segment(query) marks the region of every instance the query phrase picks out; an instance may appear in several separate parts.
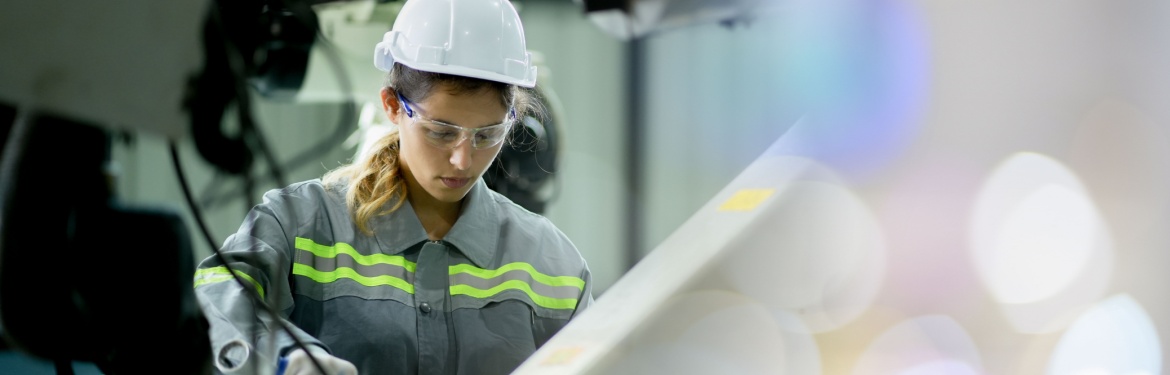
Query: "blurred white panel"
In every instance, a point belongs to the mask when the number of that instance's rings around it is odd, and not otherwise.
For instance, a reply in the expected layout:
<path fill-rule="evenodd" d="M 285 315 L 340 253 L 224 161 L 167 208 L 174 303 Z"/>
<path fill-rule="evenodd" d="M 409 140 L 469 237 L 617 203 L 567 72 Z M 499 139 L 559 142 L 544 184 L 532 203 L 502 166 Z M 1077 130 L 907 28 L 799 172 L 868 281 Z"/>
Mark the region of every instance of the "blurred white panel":
<path fill-rule="evenodd" d="M 670 299 L 660 312 L 665 312 L 639 329 L 637 340 L 626 345 L 633 351 L 620 356 L 601 373 L 626 374 L 641 374 L 666 371 L 673 373 L 704 374 L 718 368 L 718 372 L 731 371 L 742 373 L 782 373 L 787 359 L 783 332 L 768 310 L 751 299 L 732 292 L 715 290 L 700 290 L 679 295 Z M 640 355 L 644 350 L 648 355 Z"/>
<path fill-rule="evenodd" d="M 5 2 L 0 17 L 0 103 L 55 114 L 100 127 L 138 130 L 173 139 L 186 136 L 190 121 L 183 109 L 183 96 L 188 81 L 203 65 L 202 28 L 210 2 L 201 0 L 168 1 L 164 2 L 137 0 L 91 1 L 45 0 Z"/>

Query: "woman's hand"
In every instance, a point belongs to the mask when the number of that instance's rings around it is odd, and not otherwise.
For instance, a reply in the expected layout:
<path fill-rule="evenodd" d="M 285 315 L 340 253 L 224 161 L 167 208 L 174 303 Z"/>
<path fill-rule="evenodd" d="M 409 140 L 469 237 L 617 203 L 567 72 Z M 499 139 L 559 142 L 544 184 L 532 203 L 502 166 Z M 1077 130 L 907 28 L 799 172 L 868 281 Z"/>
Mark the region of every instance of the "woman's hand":
<path fill-rule="evenodd" d="M 352 363 L 331 355 L 324 349 L 315 345 L 306 345 L 309 349 L 312 355 L 327 373 L 321 374 L 306 351 L 300 348 L 293 350 L 287 357 L 287 364 L 283 372 L 284 375 L 357 375 L 356 367 Z"/>

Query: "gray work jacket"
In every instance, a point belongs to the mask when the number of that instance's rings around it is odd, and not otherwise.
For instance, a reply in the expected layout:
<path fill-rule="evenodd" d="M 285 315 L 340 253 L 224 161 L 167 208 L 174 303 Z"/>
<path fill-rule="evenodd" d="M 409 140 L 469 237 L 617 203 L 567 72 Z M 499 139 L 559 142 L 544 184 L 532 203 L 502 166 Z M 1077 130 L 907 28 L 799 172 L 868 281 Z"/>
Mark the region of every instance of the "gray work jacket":
<path fill-rule="evenodd" d="M 529 212 L 477 181 L 466 197 L 460 217 L 442 241 L 430 241 L 408 201 L 392 213 L 371 220 L 374 237 L 361 234 L 346 207 L 344 187 L 326 188 L 318 178 L 266 192 L 263 202 L 252 209 L 237 232 L 227 238 L 220 252 L 239 276 L 238 281 L 215 255 L 200 262 L 195 275 L 195 291 L 211 326 L 210 335 L 216 364 L 223 373 L 271 373 L 277 357 L 295 349 L 295 343 L 260 306 L 252 306 L 240 281 L 245 282 L 292 325 L 291 330 L 307 344 L 320 345 L 338 357 L 352 362 L 363 375 L 400 374 L 504 374 L 513 370 L 564 325 L 593 302 L 590 269 L 571 241 L 545 217 Z"/>

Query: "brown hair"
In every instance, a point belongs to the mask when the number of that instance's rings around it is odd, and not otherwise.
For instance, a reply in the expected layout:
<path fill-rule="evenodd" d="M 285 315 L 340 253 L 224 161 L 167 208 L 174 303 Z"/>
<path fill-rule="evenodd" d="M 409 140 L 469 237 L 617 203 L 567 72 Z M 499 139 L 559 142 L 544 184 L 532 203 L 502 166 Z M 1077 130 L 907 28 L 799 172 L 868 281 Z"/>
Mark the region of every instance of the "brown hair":
<path fill-rule="evenodd" d="M 395 129 L 372 144 L 370 153 L 361 160 L 335 168 L 324 175 L 322 180 L 328 188 L 347 187 L 346 202 L 353 219 L 361 232 L 367 235 L 374 234 L 368 223 L 374 217 L 391 213 L 400 208 L 405 201 L 408 192 L 405 180 L 401 178 L 401 170 L 399 162 L 399 131 Z M 500 93 L 501 102 L 505 108 L 514 108 L 518 119 L 530 115 L 543 118 L 545 110 L 540 104 L 535 90 L 527 89 L 505 83 L 461 76 L 420 71 L 395 62 L 385 81 L 384 86 L 392 89 L 412 102 L 423 102 L 439 87 L 455 95 L 480 92 L 486 90 Z"/>

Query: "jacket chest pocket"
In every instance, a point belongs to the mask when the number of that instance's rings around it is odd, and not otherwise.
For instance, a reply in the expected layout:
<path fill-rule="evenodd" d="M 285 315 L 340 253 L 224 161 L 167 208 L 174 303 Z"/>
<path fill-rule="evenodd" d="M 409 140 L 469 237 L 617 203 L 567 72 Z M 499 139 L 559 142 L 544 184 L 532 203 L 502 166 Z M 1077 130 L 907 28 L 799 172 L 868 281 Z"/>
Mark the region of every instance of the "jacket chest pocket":
<path fill-rule="evenodd" d="M 478 374 L 504 374 L 518 366 L 536 350 L 536 341 L 533 330 L 533 313 L 529 305 L 519 300 L 506 299 L 499 301 L 489 302 L 477 308 L 457 308 L 451 312 L 461 373 L 465 370 Z"/>
<path fill-rule="evenodd" d="M 535 345 L 533 337 L 533 311 L 525 302 L 517 300 L 504 300 L 496 302 L 490 302 L 477 309 L 457 309 L 453 317 L 456 324 L 456 333 L 460 339 L 471 339 L 475 341 L 504 343 L 535 349 Z"/>

